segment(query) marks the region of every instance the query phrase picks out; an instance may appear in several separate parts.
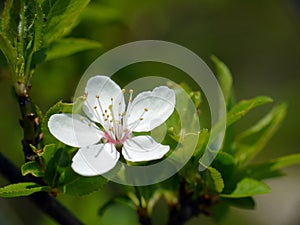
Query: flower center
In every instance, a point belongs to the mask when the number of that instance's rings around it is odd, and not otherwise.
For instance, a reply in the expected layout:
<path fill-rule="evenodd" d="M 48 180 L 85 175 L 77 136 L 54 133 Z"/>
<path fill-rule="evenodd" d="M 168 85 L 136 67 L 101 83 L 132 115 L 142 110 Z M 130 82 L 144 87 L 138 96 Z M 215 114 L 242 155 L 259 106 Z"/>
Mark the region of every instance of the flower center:
<path fill-rule="evenodd" d="M 131 137 L 132 132 L 140 123 L 143 119 L 144 114 L 149 110 L 146 107 L 144 110 L 135 122 L 128 124 L 128 119 L 131 113 L 132 107 L 132 99 L 133 91 L 131 88 L 129 91 L 129 97 L 127 107 L 124 102 L 124 95 L 126 91 L 123 88 L 122 94 L 115 99 L 113 98 L 110 99 L 110 103 L 107 108 L 104 108 L 99 95 L 95 96 L 96 99 L 94 107 L 90 106 L 87 100 L 87 105 L 92 111 L 94 115 L 104 128 L 104 139 L 109 143 L 113 144 L 117 147 L 122 148 L 124 142 Z"/>

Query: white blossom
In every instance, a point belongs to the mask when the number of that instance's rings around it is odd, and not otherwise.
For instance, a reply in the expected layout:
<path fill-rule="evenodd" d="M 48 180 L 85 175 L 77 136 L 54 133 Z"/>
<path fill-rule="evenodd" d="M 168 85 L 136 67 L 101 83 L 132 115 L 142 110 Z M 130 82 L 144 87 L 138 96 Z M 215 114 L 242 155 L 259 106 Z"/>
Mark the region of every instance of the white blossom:
<path fill-rule="evenodd" d="M 147 132 L 162 124 L 173 113 L 175 105 L 175 95 L 174 91 L 165 86 L 156 87 L 151 91 L 142 92 L 133 99 L 133 90 L 129 90 L 129 97 L 127 107 L 124 96 L 126 91 L 121 89 L 117 84 L 108 77 L 98 75 L 89 79 L 86 86 L 86 100 L 82 109 L 87 116 L 76 114 L 56 114 L 51 116 L 48 123 L 49 131 L 60 141 L 68 145 L 80 148 L 72 160 L 72 167 L 75 172 L 84 176 L 90 176 L 99 175 L 109 171 L 115 166 L 119 159 L 121 153 L 126 160 L 133 162 L 137 162 L 154 160 L 162 158 L 169 150 L 169 146 L 158 143 L 149 135 L 133 136 L 133 132 Z M 97 124 L 101 124 L 100 128 Z"/>

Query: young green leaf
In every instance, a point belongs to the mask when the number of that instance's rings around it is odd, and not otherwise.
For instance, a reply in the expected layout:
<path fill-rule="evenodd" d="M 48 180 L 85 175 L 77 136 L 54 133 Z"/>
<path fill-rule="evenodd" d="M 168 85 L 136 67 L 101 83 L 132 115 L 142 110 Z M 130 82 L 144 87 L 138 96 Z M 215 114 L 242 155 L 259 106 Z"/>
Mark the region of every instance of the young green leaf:
<path fill-rule="evenodd" d="M 281 169 L 290 166 L 295 165 L 300 163 L 300 154 L 298 153 L 299 154 L 294 154 L 280 157 L 263 163 L 257 164 L 253 164 L 246 167 L 242 172 L 242 176 L 245 176 L 250 177 L 256 179 L 264 179 L 281 176 L 285 174 L 279 170 Z"/>
<path fill-rule="evenodd" d="M 227 126 L 229 126 L 233 124 L 235 122 L 240 119 L 244 116 L 252 109 L 258 106 L 266 104 L 272 102 L 272 100 L 270 97 L 264 96 L 258 96 L 260 97 L 256 97 L 249 100 L 243 100 L 238 103 L 228 112 L 227 117 Z"/>
<path fill-rule="evenodd" d="M 212 167 L 209 167 L 207 168 L 210 174 L 214 184 L 215 188 L 216 191 L 220 193 L 223 191 L 224 185 L 224 181 L 223 181 L 221 173 L 216 169 Z"/>
<path fill-rule="evenodd" d="M 59 58 L 68 56 L 78 52 L 93 49 L 100 48 L 101 44 L 95 41 L 90 40 L 86 39 L 72 38 L 66 38 L 54 42 L 50 45 L 47 51 L 47 57 L 46 59 L 47 61 Z"/>
<path fill-rule="evenodd" d="M 234 157 L 229 154 L 225 152 L 221 151 L 219 151 L 217 155 L 212 164 L 213 167 L 217 169 L 221 173 L 223 181 L 224 181 L 224 192 L 228 191 L 233 190 L 236 184 L 233 175 L 236 169 L 236 163 Z"/>
<path fill-rule="evenodd" d="M 63 173 L 66 168 L 70 163 L 71 160 L 67 152 L 63 149 L 58 149 L 55 153 L 51 160 L 48 163 L 45 172 L 45 179 L 48 185 L 52 187 L 56 187 L 58 186 L 58 182 L 62 173 Z"/>
<path fill-rule="evenodd" d="M 16 62 L 17 54 L 16 48 L 13 47 L 7 37 L 0 33 L 0 49 L 5 57 L 12 72 L 14 71 L 13 66 Z"/>
<path fill-rule="evenodd" d="M 23 176 L 28 175 L 26 174 L 31 174 L 36 177 L 42 177 L 44 176 L 44 172 L 41 168 L 40 164 L 38 162 L 34 161 L 29 161 L 22 165 L 21 170 Z"/>
<path fill-rule="evenodd" d="M 5 186 L 0 188 L 0 197 L 14 197 L 27 196 L 32 194 L 36 192 L 46 191 L 50 191 L 50 187 L 46 186 L 41 186 L 33 182 L 25 182 L 23 183 L 18 183 Z"/>
<path fill-rule="evenodd" d="M 70 30 L 74 27 L 79 16 L 85 7 L 86 7 L 90 0 L 78 0 L 74 1 L 70 0 L 57 0 L 51 5 L 51 1 L 44 1 L 43 8 L 46 15 L 46 23 L 44 37 L 45 46 L 46 46 L 62 37 L 70 32 Z"/>
<path fill-rule="evenodd" d="M 80 196 L 89 194 L 102 188 L 108 181 L 103 177 L 102 176 L 84 177 L 77 174 L 70 168 L 68 168 L 64 171 L 64 175 L 63 179 L 65 179 L 60 183 L 63 183 L 62 190 L 65 193 L 71 195 Z"/>
<path fill-rule="evenodd" d="M 195 150 L 193 156 L 195 157 L 196 161 L 199 161 L 204 152 L 206 148 L 207 143 L 209 138 L 209 133 L 207 129 L 202 129 L 204 130 L 201 130 L 198 138 L 198 142 Z"/>
<path fill-rule="evenodd" d="M 4 9 L 2 15 L 1 31 L 2 35 L 7 37 L 8 38 L 6 39 L 10 41 L 11 46 L 16 46 L 17 42 L 19 21 L 20 17 L 20 13 L 21 1 L 13 0 L 6 0 L 5 3 Z"/>
<path fill-rule="evenodd" d="M 242 133 L 237 137 L 236 144 L 235 157 L 239 163 L 245 165 L 244 162 L 250 160 L 260 152 L 269 140 L 277 130 L 282 121 L 286 114 L 286 110 L 287 108 L 286 104 L 281 104 L 276 106 L 264 117 L 256 124 L 247 130 Z"/>
<path fill-rule="evenodd" d="M 57 150 L 56 145 L 54 144 L 48 144 L 44 146 L 43 151 L 41 155 L 42 159 L 44 160 L 45 164 L 49 164 L 47 163 L 52 159 L 54 155 Z"/>
<path fill-rule="evenodd" d="M 35 9 L 34 22 L 34 42 L 33 51 L 35 52 L 42 48 L 43 44 L 44 28 L 45 24 L 43 10 L 39 0 L 35 0 L 32 2 L 36 3 L 34 5 Z"/>
<path fill-rule="evenodd" d="M 226 65 L 215 56 L 212 56 L 211 58 L 215 65 L 216 69 L 216 74 L 220 85 L 225 99 L 226 105 L 228 105 L 230 99 L 232 94 L 232 76 L 230 71 Z"/>
<path fill-rule="evenodd" d="M 243 179 L 237 183 L 237 185 L 235 189 L 232 193 L 228 194 L 221 194 L 220 196 L 224 198 L 242 198 L 249 197 L 260 194 L 266 194 L 270 192 L 271 190 L 266 184 L 260 181 L 253 179 L 249 178 L 245 178 Z"/>

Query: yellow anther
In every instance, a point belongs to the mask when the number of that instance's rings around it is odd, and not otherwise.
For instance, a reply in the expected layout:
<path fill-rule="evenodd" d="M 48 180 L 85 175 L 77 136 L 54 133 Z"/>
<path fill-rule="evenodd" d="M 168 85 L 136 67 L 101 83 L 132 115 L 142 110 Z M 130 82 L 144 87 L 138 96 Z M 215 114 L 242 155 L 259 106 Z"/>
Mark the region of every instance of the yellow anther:
<path fill-rule="evenodd" d="M 109 105 L 109 109 L 112 110 L 113 106 L 111 105 Z"/>
<path fill-rule="evenodd" d="M 133 94 L 133 89 L 130 89 L 129 92 L 131 94 Z"/>
<path fill-rule="evenodd" d="M 122 90 L 123 95 L 126 91 L 125 89 L 122 89 Z"/>
<path fill-rule="evenodd" d="M 94 106 L 94 109 L 97 109 L 97 106 Z"/>
<path fill-rule="evenodd" d="M 147 112 L 148 110 L 148 108 L 144 108 L 144 111 Z"/>
<path fill-rule="evenodd" d="M 88 123 L 89 128 L 92 124 L 90 123 Z"/>
<path fill-rule="evenodd" d="M 80 121 L 84 121 L 84 118 L 82 117 L 81 116 Z"/>
<path fill-rule="evenodd" d="M 145 119 L 144 118 L 140 118 L 141 121 Z"/>
<path fill-rule="evenodd" d="M 96 95 L 96 98 L 99 99 L 101 97 L 98 95 Z"/>

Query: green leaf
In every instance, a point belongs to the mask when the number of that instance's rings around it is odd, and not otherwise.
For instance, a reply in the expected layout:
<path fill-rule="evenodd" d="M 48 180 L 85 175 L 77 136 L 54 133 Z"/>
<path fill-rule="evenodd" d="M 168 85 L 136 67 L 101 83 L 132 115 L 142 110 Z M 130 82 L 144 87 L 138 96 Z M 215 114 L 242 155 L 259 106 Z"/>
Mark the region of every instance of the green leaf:
<path fill-rule="evenodd" d="M 58 186 L 58 182 L 60 178 L 61 175 L 69 164 L 70 164 L 71 160 L 67 152 L 63 149 L 58 149 L 55 153 L 52 159 L 48 162 L 45 172 L 45 179 L 48 185 L 52 187 L 56 187 Z"/>
<path fill-rule="evenodd" d="M 6 58 L 6 59 L 8 63 L 7 63 L 10 67 L 11 71 L 14 72 L 13 66 L 16 62 L 17 54 L 16 48 L 13 47 L 6 36 L 2 36 L 4 35 L 1 33 L 0 34 L 0 49 Z"/>
<path fill-rule="evenodd" d="M 256 124 L 247 130 L 242 133 L 237 137 L 236 142 L 235 157 L 238 163 L 245 165 L 244 162 L 251 159 L 260 152 L 273 135 L 276 132 L 285 116 L 287 107 L 286 104 L 281 104 L 276 106 L 264 117 Z"/>
<path fill-rule="evenodd" d="M 277 158 L 263 163 L 258 164 L 250 165 L 247 167 L 242 171 L 242 175 L 245 176 L 257 179 L 264 179 L 281 176 L 285 174 L 278 169 L 281 169 L 290 166 L 295 165 L 300 163 L 300 153 L 297 154 L 294 154 Z"/>
<path fill-rule="evenodd" d="M 199 109 L 202 102 L 202 96 L 200 91 L 194 91 L 196 92 L 191 92 L 189 95 L 194 104 L 195 108 L 198 109 Z"/>
<path fill-rule="evenodd" d="M 195 150 L 193 155 L 197 161 L 199 161 L 204 152 L 206 148 L 209 137 L 209 133 L 208 130 L 204 129 L 202 130 L 201 130 L 198 138 L 198 142 Z"/>
<path fill-rule="evenodd" d="M 66 38 L 53 42 L 48 49 L 47 53 L 47 57 L 46 60 L 51 60 L 59 58 L 68 56 L 81 51 L 93 49 L 102 47 L 101 46 L 101 44 L 95 41 L 87 40 L 89 39 L 70 38 Z"/>
<path fill-rule="evenodd" d="M 64 176 L 64 180 L 60 183 L 64 184 L 62 188 L 63 192 L 70 195 L 75 195 L 80 196 L 89 194 L 102 188 L 108 181 L 104 177 L 100 176 L 86 177 L 76 174 L 71 168 L 67 168 L 65 171 Z"/>
<path fill-rule="evenodd" d="M 35 183 L 31 182 L 26 182 L 22 183 L 18 183 L 5 186 L 0 188 L 0 197 L 14 197 L 27 196 L 32 194 L 36 192 L 46 191 L 50 191 L 50 187 L 46 186 L 41 186 Z"/>
<path fill-rule="evenodd" d="M 46 164 L 48 164 L 48 162 L 52 159 L 54 155 L 57 150 L 56 145 L 54 144 L 47 144 L 49 145 L 45 145 L 43 149 L 43 153 L 41 155 Z"/>
<path fill-rule="evenodd" d="M 18 29 L 20 17 L 20 8 L 21 6 L 20 1 L 16 0 L 7 0 L 6 2 L 5 0 L 5 5 L 2 16 L 2 21 L 1 25 L 2 25 L 1 33 L 11 42 L 11 46 L 16 45 L 18 34 Z"/>
<path fill-rule="evenodd" d="M 90 0 L 56 0 L 51 6 L 51 1 L 44 1 L 43 8 L 46 15 L 46 20 L 47 20 L 45 29 L 45 33 L 44 37 L 45 45 L 48 45 L 54 41 L 58 40 L 60 38 L 69 33 L 70 30 L 74 27 L 79 16 L 84 9 L 88 4 Z"/>
<path fill-rule="evenodd" d="M 35 8 L 34 28 L 34 42 L 33 51 L 35 52 L 40 49 L 41 49 L 43 45 L 44 29 L 45 23 L 44 19 L 44 15 L 42 7 L 39 1 L 40 0 L 34 0 L 35 4 L 34 6 Z"/>
<path fill-rule="evenodd" d="M 228 112 L 227 117 L 227 126 L 229 126 L 233 124 L 235 122 L 240 119 L 244 116 L 252 109 L 258 106 L 266 104 L 272 102 L 272 100 L 270 97 L 264 96 L 260 96 L 247 100 L 243 100 L 238 103 Z"/>
<path fill-rule="evenodd" d="M 233 175 L 236 169 L 236 163 L 234 157 L 229 154 L 225 152 L 221 151 L 219 151 L 217 155 L 212 164 L 213 167 L 217 169 L 221 173 L 223 181 L 225 186 L 223 191 L 226 192 L 234 189 L 234 188 L 236 184 L 233 178 L 235 177 Z"/>
<path fill-rule="evenodd" d="M 271 189 L 264 183 L 260 181 L 253 179 L 249 178 L 245 178 L 243 179 L 237 183 L 237 185 L 234 191 L 230 194 L 222 194 L 219 196 L 226 198 L 242 198 L 249 197 L 260 194 L 265 194 L 270 193 Z"/>
<path fill-rule="evenodd" d="M 207 168 L 209 172 L 214 183 L 215 189 L 217 192 L 221 193 L 223 191 L 224 185 L 224 181 L 223 181 L 221 173 L 216 169 L 212 167 L 209 167 Z"/>
<path fill-rule="evenodd" d="M 228 104 L 232 94 L 232 76 L 230 71 L 226 65 L 215 56 L 212 56 L 211 58 L 215 65 L 216 69 L 216 74 L 223 93 L 225 100 L 227 106 Z"/>
<path fill-rule="evenodd" d="M 30 161 L 22 165 L 21 170 L 23 176 L 28 175 L 26 174 L 31 174 L 36 177 L 42 177 L 44 176 L 44 172 L 41 168 L 40 164 L 38 162 L 34 161 Z"/>

